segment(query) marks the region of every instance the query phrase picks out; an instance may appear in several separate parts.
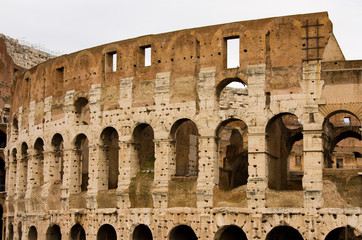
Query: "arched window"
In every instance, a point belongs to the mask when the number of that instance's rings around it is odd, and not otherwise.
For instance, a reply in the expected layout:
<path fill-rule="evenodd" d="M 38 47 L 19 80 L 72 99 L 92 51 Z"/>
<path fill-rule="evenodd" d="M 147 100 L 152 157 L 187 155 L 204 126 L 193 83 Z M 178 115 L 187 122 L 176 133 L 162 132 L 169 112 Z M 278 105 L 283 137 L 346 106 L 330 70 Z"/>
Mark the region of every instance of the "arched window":
<path fill-rule="evenodd" d="M 243 121 L 235 119 L 230 119 L 223 122 L 219 127 L 217 131 L 219 158 L 220 173 L 219 171 L 219 187 L 224 190 L 229 190 L 239 186 L 247 184 L 248 174 L 248 129 L 247 125 Z"/>
<path fill-rule="evenodd" d="M 75 110 L 76 124 L 79 125 L 88 125 L 90 121 L 90 112 L 89 108 L 88 99 L 83 97 L 81 97 L 77 99 L 74 104 Z"/>
<path fill-rule="evenodd" d="M 221 228 L 216 234 L 214 239 L 217 240 L 247 240 L 247 238 L 245 232 L 240 228 L 234 225 L 229 225 Z"/>
<path fill-rule="evenodd" d="M 340 227 L 335 229 L 328 233 L 328 234 L 325 239 L 326 240 L 357 240 L 362 239 L 362 234 L 357 231 L 353 228 L 349 226 L 344 226 L 346 227 Z"/>
<path fill-rule="evenodd" d="M 97 236 L 97 240 L 117 240 L 117 235 L 115 230 L 112 225 L 107 224 L 103 224 L 98 231 Z"/>
<path fill-rule="evenodd" d="M 63 143 L 63 137 L 59 134 L 55 134 L 52 139 L 53 157 L 52 166 L 55 170 L 54 174 L 56 175 L 54 176 L 60 176 L 56 178 L 63 181 L 64 169 L 64 163 L 63 148 L 64 150 Z"/>
<path fill-rule="evenodd" d="M 34 170 L 33 174 L 36 176 L 34 176 L 35 182 L 35 186 L 42 186 L 44 183 L 43 171 L 44 161 L 44 143 L 42 139 L 40 138 L 38 138 L 35 143 L 34 145 L 35 155 L 35 160 L 36 164 L 34 165 L 33 166 Z"/>
<path fill-rule="evenodd" d="M 28 239 L 31 240 L 37 240 L 38 235 L 37 232 L 36 228 L 35 226 L 31 226 L 29 229 L 28 235 Z"/>
<path fill-rule="evenodd" d="M 79 165 L 81 180 L 81 191 L 87 191 L 88 184 L 89 178 L 89 146 L 89 142 L 87 138 L 84 134 L 81 134 L 76 137 L 75 145 L 76 149 L 76 155 L 77 161 Z"/>
<path fill-rule="evenodd" d="M 284 113 L 275 116 L 271 119 L 269 121 L 266 127 L 266 139 L 268 158 L 268 185 L 270 189 L 281 190 L 302 190 L 302 182 L 303 172 L 298 167 L 299 173 L 293 175 L 293 172 L 290 168 L 290 161 L 294 162 L 296 156 L 300 156 L 300 162 L 303 162 L 302 154 L 303 148 L 303 135 L 302 133 L 303 127 L 298 119 L 295 115 L 288 113 Z"/>
<path fill-rule="evenodd" d="M 169 237 L 169 240 L 197 240 L 197 237 L 192 228 L 186 225 L 179 225 L 171 230 Z"/>
<path fill-rule="evenodd" d="M 71 229 L 70 234 L 70 240 L 86 240 L 86 234 L 84 228 L 79 224 L 74 225 Z"/>
<path fill-rule="evenodd" d="M 192 120 L 186 119 L 181 119 L 176 122 L 171 129 L 171 135 L 175 141 L 174 145 L 176 154 L 175 157 L 175 163 L 176 167 L 175 176 L 198 176 L 198 131 L 196 126 Z"/>
<path fill-rule="evenodd" d="M 107 172 L 107 180 L 108 184 L 107 185 L 108 189 L 116 189 L 118 185 L 119 165 L 119 148 L 118 143 L 119 139 L 118 137 L 118 133 L 113 127 L 108 127 L 102 131 L 101 136 L 101 150 L 100 154 L 101 158 L 101 162 L 106 163 L 102 166 L 107 169 L 104 169 L 104 171 Z"/>
<path fill-rule="evenodd" d="M 46 233 L 46 240 L 61 240 L 61 234 L 60 227 L 57 225 L 51 225 L 53 226 L 49 227 Z"/>
<path fill-rule="evenodd" d="M 265 240 L 271 240 L 288 239 L 299 240 L 303 240 L 303 238 L 299 232 L 295 229 L 289 226 L 280 226 L 273 228 L 268 234 Z"/>
<path fill-rule="evenodd" d="M 144 225 L 145 224 L 140 224 L 134 229 L 132 237 L 132 240 L 152 240 L 153 238 L 152 233 L 148 226 Z"/>

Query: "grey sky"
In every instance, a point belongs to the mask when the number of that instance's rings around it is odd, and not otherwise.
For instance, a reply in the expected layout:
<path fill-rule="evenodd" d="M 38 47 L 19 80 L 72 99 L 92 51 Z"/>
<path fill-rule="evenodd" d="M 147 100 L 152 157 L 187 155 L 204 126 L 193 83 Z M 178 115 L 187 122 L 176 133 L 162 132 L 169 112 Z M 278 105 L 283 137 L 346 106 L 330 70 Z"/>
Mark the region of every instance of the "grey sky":
<path fill-rule="evenodd" d="M 271 17 L 324 11 L 328 11 L 330 18 L 334 25 L 334 32 L 347 60 L 362 59 L 362 46 L 361 42 L 362 36 L 362 0 L 306 0 L 302 1 L 282 0 L 225 0 L 221 1 L 211 0 L 106 0 L 99 1 L 93 0 L 1 0 L 0 33 L 32 43 L 41 45 L 50 50 L 58 50 L 64 53 L 68 53 L 103 44 L 144 35 L 161 33 L 183 29 L 247 20 Z"/>

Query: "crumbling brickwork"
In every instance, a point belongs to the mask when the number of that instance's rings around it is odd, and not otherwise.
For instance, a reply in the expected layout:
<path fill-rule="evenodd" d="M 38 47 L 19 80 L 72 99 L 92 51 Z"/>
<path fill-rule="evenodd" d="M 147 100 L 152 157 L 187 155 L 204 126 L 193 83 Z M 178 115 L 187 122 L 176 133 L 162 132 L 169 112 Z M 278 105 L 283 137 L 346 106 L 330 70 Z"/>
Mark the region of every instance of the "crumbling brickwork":
<path fill-rule="evenodd" d="M 17 77 L 11 91 L 11 132 L 6 150 L 7 193 L 5 226 L 7 239 L 171 239 L 256 239 L 326 239 L 361 239 L 362 227 L 361 178 L 359 164 L 351 171 L 330 169 L 335 142 L 350 137 L 361 140 L 362 101 L 362 61 L 346 61 L 333 35 L 332 24 L 326 12 L 300 15 L 232 23 L 147 36 L 108 44 L 55 58 L 32 68 Z M 303 157 L 303 172 L 297 177 L 293 177 L 289 168 L 290 154 L 299 151 Z M 239 39 L 237 66 L 229 67 L 227 48 L 229 39 Z M 351 126 L 334 126 L 333 116 L 340 113 L 349 114 L 354 118 Z M 243 83 L 242 89 L 233 89 L 229 84 L 235 82 Z"/>

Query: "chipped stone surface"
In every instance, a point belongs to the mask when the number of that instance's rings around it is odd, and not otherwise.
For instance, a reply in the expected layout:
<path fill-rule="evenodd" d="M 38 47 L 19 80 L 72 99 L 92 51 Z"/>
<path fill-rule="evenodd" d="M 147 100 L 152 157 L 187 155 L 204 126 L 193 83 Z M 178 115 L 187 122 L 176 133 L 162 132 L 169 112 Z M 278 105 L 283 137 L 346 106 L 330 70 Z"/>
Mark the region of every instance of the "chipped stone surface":
<path fill-rule="evenodd" d="M 328 45 L 328 62 L 312 59 L 322 55 L 333 32 L 327 13 L 316 13 L 233 23 L 146 36 L 100 46 L 52 59 L 18 75 L 11 91 L 11 125 L 5 152 L 7 179 L 5 213 L 7 239 L 25 239 L 36 230 L 39 239 L 50 239 L 49 235 L 67 239 L 84 231 L 88 239 L 102 239 L 104 234 L 117 235 L 117 239 L 127 239 L 150 230 L 154 239 L 174 239 L 183 233 L 192 232 L 184 238 L 193 239 L 193 234 L 200 239 L 227 239 L 234 226 L 241 230 L 247 239 L 272 239 L 286 229 L 292 229 L 306 239 L 324 239 L 334 229 L 348 225 L 358 234 L 362 233 L 361 205 L 355 195 L 359 194 L 357 187 L 348 191 L 351 206 L 344 203 L 343 195 L 333 207 L 324 197 L 336 197 L 339 193 L 333 182 L 324 180 L 325 156 L 333 128 L 327 128 L 325 122 L 336 112 L 347 111 L 360 121 L 362 117 L 361 61 L 345 62 L 337 43 Z M 239 153 L 246 153 L 248 174 L 247 183 L 228 192 L 219 189 L 220 169 L 225 161 L 243 161 Z M 287 162 L 290 143 L 302 139 L 304 176 L 296 183 L 290 181 Z M 324 24 L 319 28 L 321 53 L 310 52 L 307 62 L 305 49 L 306 21 Z M 226 39 L 240 37 L 240 67 L 230 69 L 226 67 Z M 151 66 L 144 66 L 144 49 L 150 46 L 152 51 Z M 237 130 L 243 132 L 235 137 L 244 138 L 243 144 L 233 144 L 228 135 Z M 233 90 L 228 84 L 235 81 L 244 83 L 247 87 Z M 282 117 L 290 115 L 301 121 L 288 125 Z M 340 89 L 348 91 L 348 98 L 338 97 Z M 225 171 L 231 175 L 236 172 L 229 166 L 242 166 L 230 164 Z M 221 157 L 221 141 L 225 142 L 225 157 Z M 355 186 L 362 186 L 358 178 L 353 178 Z"/>

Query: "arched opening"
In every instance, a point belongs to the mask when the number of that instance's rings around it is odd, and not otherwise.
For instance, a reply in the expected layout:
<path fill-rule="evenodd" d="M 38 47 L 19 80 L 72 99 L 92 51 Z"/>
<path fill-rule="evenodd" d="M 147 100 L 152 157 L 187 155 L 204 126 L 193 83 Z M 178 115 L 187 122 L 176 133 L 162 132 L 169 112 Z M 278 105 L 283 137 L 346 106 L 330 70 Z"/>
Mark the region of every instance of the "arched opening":
<path fill-rule="evenodd" d="M 328 186 L 338 189 L 334 195 L 330 194 L 324 194 L 324 207 L 340 207 L 348 204 L 355 207 L 362 207 L 361 197 L 362 193 L 362 182 L 361 177 L 358 176 L 358 172 L 362 170 L 362 160 L 361 156 L 362 152 L 361 128 L 361 124 L 358 118 L 350 112 L 344 111 L 336 111 L 327 116 L 323 124 L 323 139 L 324 161 L 323 177 L 325 189 Z"/>
<path fill-rule="evenodd" d="M 240 228 L 234 225 L 228 225 L 230 226 L 225 226 L 220 229 L 216 234 L 214 239 L 217 240 L 247 240 L 247 238 L 245 232 Z"/>
<path fill-rule="evenodd" d="M 33 165 L 33 169 L 34 169 L 33 173 L 35 181 L 35 186 L 42 186 L 44 183 L 43 171 L 44 153 L 44 143 L 42 139 L 40 138 L 38 138 L 35 143 L 34 145 L 35 155 L 35 161 L 37 163 Z"/>
<path fill-rule="evenodd" d="M 280 226 L 273 228 L 268 234 L 265 240 L 291 240 L 289 239 L 298 240 L 303 240 L 303 238 L 299 232 L 295 229 L 289 226 Z"/>
<path fill-rule="evenodd" d="M 105 167 L 104 171 L 108 173 L 107 175 L 107 179 L 105 179 L 107 182 L 106 186 L 110 189 L 116 189 L 118 185 L 119 165 L 119 148 L 118 141 L 119 143 L 118 133 L 113 127 L 108 127 L 102 131 L 101 136 L 101 161 L 106 163 L 102 165 Z"/>
<path fill-rule="evenodd" d="M 5 190 L 5 185 L 6 173 L 5 166 L 5 162 L 0 156 L 0 192 L 4 192 Z"/>
<path fill-rule="evenodd" d="M 233 109 L 244 107 L 244 104 L 247 103 L 248 90 L 247 86 L 243 81 L 238 78 L 228 78 L 220 82 L 216 88 L 216 92 L 217 98 L 219 102 L 220 110 Z"/>
<path fill-rule="evenodd" d="M 54 179 L 63 181 L 64 169 L 64 158 L 63 151 L 64 147 L 63 143 L 64 141 L 62 135 L 58 134 L 55 134 L 52 139 L 51 144 L 52 142 L 53 153 L 53 157 L 52 166 L 55 170 L 54 171 L 55 176 L 58 176 Z"/>
<path fill-rule="evenodd" d="M 3 239 L 3 224 L 4 226 L 3 221 L 3 207 L 0 203 L 0 239 Z"/>
<path fill-rule="evenodd" d="M 186 225 L 179 225 L 171 230 L 169 237 L 169 240 L 197 240 L 197 237 L 192 228 Z"/>
<path fill-rule="evenodd" d="M 154 144 L 153 139 L 154 141 L 154 132 L 151 126 L 147 124 L 139 124 L 135 129 L 133 135 L 134 143 L 134 147 L 137 152 L 138 162 L 138 167 L 141 172 L 153 172 L 154 168 L 155 155 Z"/>
<path fill-rule="evenodd" d="M 152 233 L 148 226 L 144 225 L 145 224 L 140 224 L 134 229 L 132 237 L 132 240 L 152 240 L 153 238 Z"/>
<path fill-rule="evenodd" d="M 151 126 L 147 124 L 139 124 L 133 131 L 133 149 L 131 164 L 131 168 L 135 169 L 135 171 L 132 175 L 132 180 L 130 186 L 130 198 L 132 207 L 153 207 L 152 189 L 154 177 L 155 150 L 154 143 L 154 132 Z"/>
<path fill-rule="evenodd" d="M 38 236 L 37 231 L 35 226 L 31 226 L 29 229 L 28 235 L 28 239 L 31 240 L 37 240 L 37 234 Z"/>
<path fill-rule="evenodd" d="M 70 240 L 86 240 L 86 234 L 84 228 L 79 224 L 74 225 L 71 229 L 70 234 Z"/>
<path fill-rule="evenodd" d="M 303 169 L 301 168 L 303 164 L 303 141 L 303 135 L 302 133 L 303 127 L 300 121 L 294 114 L 284 113 L 285 114 L 280 114 L 272 118 L 268 123 L 266 127 L 266 139 L 268 162 L 268 186 L 270 189 L 281 190 L 302 190 L 302 185 Z M 301 164 L 290 164 L 294 163 L 299 160 Z M 295 165 L 299 165 L 296 169 Z M 294 166 L 292 169 L 291 165 Z"/>
<path fill-rule="evenodd" d="M 198 131 L 196 126 L 192 120 L 186 119 L 181 119 L 176 122 L 173 126 L 171 130 L 171 135 L 175 141 L 174 145 L 176 154 L 175 157 L 175 166 L 176 164 L 175 175 L 178 176 L 198 176 Z"/>
<path fill-rule="evenodd" d="M 75 110 L 76 124 L 83 125 L 89 125 L 90 119 L 90 111 L 88 101 L 88 99 L 83 97 L 81 97 L 77 99 L 74 104 Z"/>
<path fill-rule="evenodd" d="M 248 174 L 248 129 L 247 125 L 243 121 L 235 119 L 229 119 L 221 124 L 217 131 L 218 144 L 219 162 L 219 185 L 220 189 L 226 190 L 230 190 L 239 186 L 247 184 Z"/>
<path fill-rule="evenodd" d="M 46 240 L 61 240 L 61 234 L 60 227 L 57 225 L 53 225 L 47 229 L 46 236 Z"/>
<path fill-rule="evenodd" d="M 117 235 L 115 230 L 112 225 L 107 224 L 103 224 L 98 231 L 97 236 L 97 240 L 117 240 Z"/>
<path fill-rule="evenodd" d="M 351 113 L 343 111 L 339 111 L 329 115 L 325 120 L 323 124 L 324 136 L 324 140 L 323 138 L 325 156 L 324 161 L 324 168 L 362 168 L 362 159 L 359 157 L 362 153 L 362 145 L 360 129 L 361 125 L 359 119 Z M 355 152 L 360 154 L 354 154 Z"/>
<path fill-rule="evenodd" d="M 22 239 L 22 222 L 19 222 L 18 225 L 18 239 Z"/>
<path fill-rule="evenodd" d="M 27 182 L 28 158 L 29 158 L 28 153 L 28 146 L 24 141 L 21 146 L 21 159 L 20 159 L 18 172 L 19 174 L 17 190 L 20 197 L 21 196 L 25 195 L 27 186 Z"/>
<path fill-rule="evenodd" d="M 328 233 L 328 234 L 325 239 L 326 240 L 362 240 L 362 234 L 358 232 L 353 228 L 349 226 L 344 226 L 346 227 L 340 227 L 335 229 Z"/>
<path fill-rule="evenodd" d="M 87 191 L 88 184 L 89 178 L 89 142 L 87 138 L 84 134 L 81 134 L 76 137 L 75 145 L 76 151 L 76 158 L 78 163 L 80 167 L 79 168 L 81 171 L 80 175 L 81 179 L 81 191 Z"/>
<path fill-rule="evenodd" d="M 2 131 L 0 129 L 0 148 L 5 148 L 7 143 L 7 138 L 6 134 Z"/>
<path fill-rule="evenodd" d="M 9 232 L 8 230 L 9 234 L 8 232 L 8 238 L 9 240 L 13 240 L 14 238 L 14 232 L 13 225 L 10 221 L 8 226 Z"/>
<path fill-rule="evenodd" d="M 18 138 L 18 121 L 15 117 L 13 120 L 11 132 L 13 140 L 14 141 L 16 141 Z"/>

